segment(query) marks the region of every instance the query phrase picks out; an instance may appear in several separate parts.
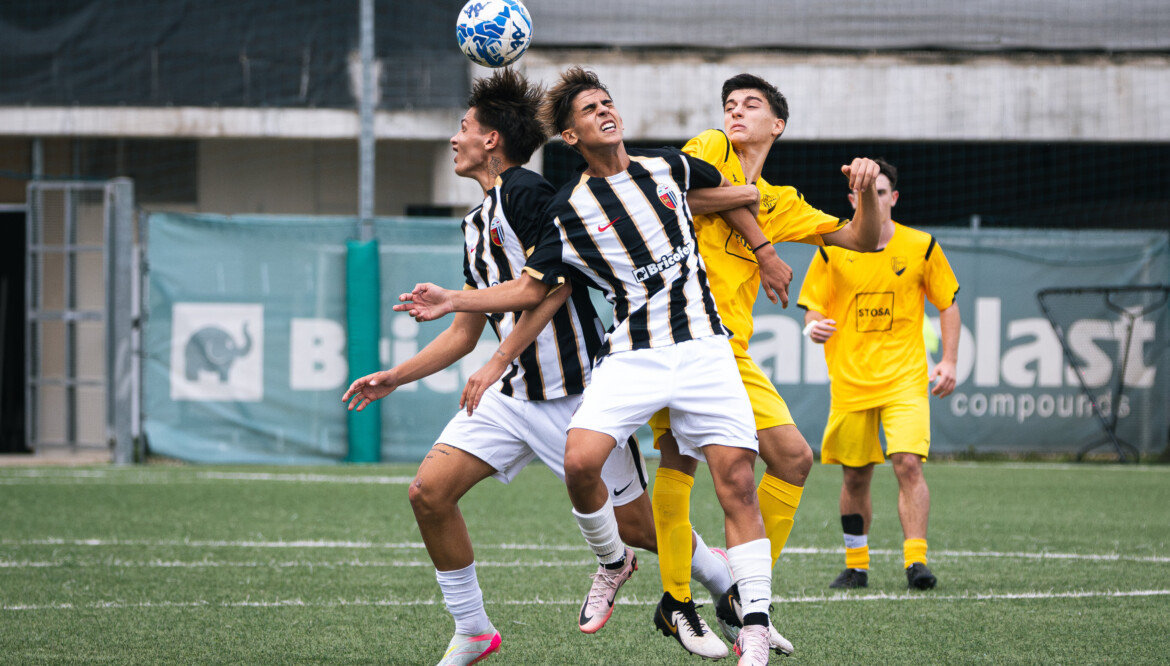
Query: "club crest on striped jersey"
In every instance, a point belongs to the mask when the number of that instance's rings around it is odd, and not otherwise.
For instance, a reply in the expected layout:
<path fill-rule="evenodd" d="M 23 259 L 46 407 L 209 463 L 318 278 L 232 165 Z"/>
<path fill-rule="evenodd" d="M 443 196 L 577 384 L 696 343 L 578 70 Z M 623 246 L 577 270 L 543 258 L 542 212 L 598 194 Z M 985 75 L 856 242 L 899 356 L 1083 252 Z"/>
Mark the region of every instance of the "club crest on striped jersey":
<path fill-rule="evenodd" d="M 673 188 L 666 184 L 660 184 L 657 188 L 657 195 L 660 201 L 667 207 L 672 210 L 676 210 L 679 200 L 679 196 Z"/>
<path fill-rule="evenodd" d="M 489 235 L 493 244 L 497 246 L 502 247 L 504 243 L 504 228 L 503 221 L 498 217 L 493 217 L 489 226 Z"/>

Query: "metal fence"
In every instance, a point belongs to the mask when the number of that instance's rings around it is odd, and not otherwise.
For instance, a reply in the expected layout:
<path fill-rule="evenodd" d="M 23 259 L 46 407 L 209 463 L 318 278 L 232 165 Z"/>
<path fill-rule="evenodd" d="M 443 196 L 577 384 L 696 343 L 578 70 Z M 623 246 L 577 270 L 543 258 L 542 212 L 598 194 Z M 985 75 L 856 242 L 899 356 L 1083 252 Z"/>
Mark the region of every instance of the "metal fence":
<path fill-rule="evenodd" d="M 136 459 L 138 373 L 135 349 L 136 281 L 138 263 L 134 259 L 134 185 L 125 178 L 102 183 L 34 181 L 28 187 L 26 278 L 26 447 L 39 454 L 56 448 L 71 451 L 112 449 L 115 461 L 125 463 Z"/>

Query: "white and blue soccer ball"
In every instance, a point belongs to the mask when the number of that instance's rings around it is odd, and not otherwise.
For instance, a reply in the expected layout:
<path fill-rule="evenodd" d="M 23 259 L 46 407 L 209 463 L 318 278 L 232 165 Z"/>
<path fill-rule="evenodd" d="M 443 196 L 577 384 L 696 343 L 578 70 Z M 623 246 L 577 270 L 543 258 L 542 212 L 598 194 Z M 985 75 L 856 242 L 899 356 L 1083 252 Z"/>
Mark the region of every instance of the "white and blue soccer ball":
<path fill-rule="evenodd" d="M 505 67 L 520 58 L 529 46 L 532 36 L 532 23 L 528 11 L 519 0 L 469 0 L 460 12 L 456 28 L 456 35 L 461 50 L 474 62 L 482 66 L 494 68 Z"/>

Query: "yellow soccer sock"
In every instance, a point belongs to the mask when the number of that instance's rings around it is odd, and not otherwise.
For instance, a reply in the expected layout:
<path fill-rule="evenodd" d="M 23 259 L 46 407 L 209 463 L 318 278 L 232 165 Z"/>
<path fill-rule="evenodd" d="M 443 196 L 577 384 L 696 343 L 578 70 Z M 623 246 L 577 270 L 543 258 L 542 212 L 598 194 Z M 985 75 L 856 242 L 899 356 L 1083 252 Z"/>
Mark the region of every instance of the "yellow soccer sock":
<path fill-rule="evenodd" d="M 794 524 L 794 517 L 801 499 L 803 488 L 791 484 L 769 474 L 765 473 L 757 490 L 760 509 L 764 522 L 766 535 L 770 543 L 771 560 L 773 568 L 783 550 Z"/>
<path fill-rule="evenodd" d="M 868 536 L 864 533 L 865 527 L 864 517 L 859 513 L 841 515 L 841 520 L 846 551 L 846 567 L 850 569 L 868 570 L 869 564 Z"/>
<path fill-rule="evenodd" d="M 903 546 L 904 554 L 904 568 L 908 568 L 915 563 L 921 563 L 925 565 L 927 562 L 927 539 L 906 539 Z"/>
<path fill-rule="evenodd" d="M 690 494 L 694 483 L 693 477 L 681 472 L 666 468 L 658 468 L 652 495 L 652 504 L 655 523 L 660 571 L 664 591 L 670 594 L 676 601 L 685 602 L 691 600 L 691 590 L 692 528 L 689 519 Z"/>
<path fill-rule="evenodd" d="M 868 545 L 855 548 L 846 548 L 846 567 L 851 569 L 868 570 L 870 561 Z"/>

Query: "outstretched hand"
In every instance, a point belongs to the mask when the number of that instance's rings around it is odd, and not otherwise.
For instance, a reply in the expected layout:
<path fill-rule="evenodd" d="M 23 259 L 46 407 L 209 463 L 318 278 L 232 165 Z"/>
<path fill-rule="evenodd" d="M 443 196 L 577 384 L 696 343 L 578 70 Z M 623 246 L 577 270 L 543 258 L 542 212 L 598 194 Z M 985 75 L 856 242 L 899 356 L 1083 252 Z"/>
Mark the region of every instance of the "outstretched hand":
<path fill-rule="evenodd" d="M 421 322 L 435 320 L 453 311 L 453 307 L 451 303 L 452 292 L 431 283 L 421 283 L 416 285 L 412 292 L 400 294 L 399 299 L 401 303 L 393 306 L 393 310 L 399 312 L 406 312 L 417 321 Z"/>
<path fill-rule="evenodd" d="M 848 165 L 842 165 L 841 170 L 848 180 L 850 190 L 855 192 L 862 191 L 874 186 L 881 169 L 873 159 L 857 157 Z"/>
<path fill-rule="evenodd" d="M 347 410 L 352 411 L 361 411 L 371 403 L 388 395 L 394 391 L 398 385 L 392 370 L 386 370 L 369 374 L 354 381 L 342 396 L 342 403 L 348 403 Z"/>

